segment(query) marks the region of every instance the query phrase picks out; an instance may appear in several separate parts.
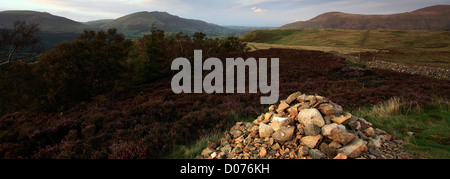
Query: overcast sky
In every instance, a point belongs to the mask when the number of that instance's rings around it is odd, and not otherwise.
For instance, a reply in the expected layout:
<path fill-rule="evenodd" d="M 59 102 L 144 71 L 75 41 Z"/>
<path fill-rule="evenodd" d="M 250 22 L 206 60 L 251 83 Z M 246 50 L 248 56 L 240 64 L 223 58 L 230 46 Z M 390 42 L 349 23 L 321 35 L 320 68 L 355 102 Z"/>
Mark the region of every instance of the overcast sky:
<path fill-rule="evenodd" d="M 184 18 L 197 19 L 216 24 L 221 25 L 262 26 L 268 26 L 277 27 L 289 23 L 301 20 L 308 20 L 322 13 L 333 11 L 362 14 L 391 14 L 395 13 L 408 12 L 424 7 L 433 5 L 444 4 L 450 5 L 450 0 L 0 0 L 0 11 L 9 10 L 31 10 L 44 12 L 48 12 L 54 15 L 63 16 L 73 20 L 83 22 L 101 19 L 114 19 L 132 13 L 142 11 L 164 11 Z"/>

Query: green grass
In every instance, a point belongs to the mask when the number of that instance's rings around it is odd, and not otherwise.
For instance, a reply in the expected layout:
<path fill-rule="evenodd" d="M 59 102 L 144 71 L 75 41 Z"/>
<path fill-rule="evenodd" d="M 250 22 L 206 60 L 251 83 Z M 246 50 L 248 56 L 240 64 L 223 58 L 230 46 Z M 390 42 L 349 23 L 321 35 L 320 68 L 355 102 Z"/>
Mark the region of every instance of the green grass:
<path fill-rule="evenodd" d="M 288 29 L 274 29 L 270 30 L 258 30 L 252 31 L 241 36 L 244 41 L 250 42 L 249 46 L 253 49 L 280 48 L 288 48 L 312 50 L 317 50 L 327 52 L 333 51 L 345 54 L 356 54 L 369 51 L 372 55 L 364 56 L 363 61 L 369 61 L 375 59 L 411 65 L 422 65 L 434 67 L 450 68 L 450 31 L 440 30 L 405 30 L 401 31 L 397 30 L 350 30 L 328 29 L 302 29 L 298 30 Z"/>
<path fill-rule="evenodd" d="M 249 46 L 251 50 L 265 49 L 276 48 L 294 49 L 307 50 L 311 50 L 327 52 L 336 52 L 344 54 L 358 53 L 365 52 L 373 52 L 376 50 L 370 49 L 355 48 L 337 47 L 316 46 L 312 46 L 292 45 L 275 44 L 263 43 L 259 43 L 251 42 L 249 43 L 248 44 L 248 48 Z"/>
<path fill-rule="evenodd" d="M 247 33 L 243 35 L 244 39 L 252 39 L 252 42 L 269 43 L 277 43 L 282 39 L 288 36 L 289 36 L 297 30 L 255 30 L 248 33 Z"/>
<path fill-rule="evenodd" d="M 354 115 L 362 117 L 372 123 L 375 127 L 386 131 L 386 132 L 395 134 L 397 138 L 406 142 L 404 149 L 410 153 L 415 158 L 438 159 L 450 159 L 450 101 L 439 98 L 434 98 L 430 105 L 426 106 L 422 106 L 408 102 L 403 101 L 397 97 L 392 99 L 376 105 L 347 110 Z M 192 159 L 199 155 L 207 146 L 208 142 L 215 142 L 223 137 L 223 131 L 217 131 L 202 137 L 195 143 L 188 145 L 180 145 L 174 146 L 173 151 L 166 157 L 173 159 Z M 232 121 L 252 122 L 255 119 L 241 119 L 237 116 Z M 407 132 L 415 133 L 411 136 Z"/>
<path fill-rule="evenodd" d="M 338 47 L 361 48 L 379 49 L 394 48 L 431 48 L 437 50 L 450 50 L 450 31 L 438 30 L 431 31 L 421 30 L 398 31 L 390 30 L 340 30 L 336 29 L 332 30 L 328 29 L 302 29 L 298 30 L 288 29 L 274 29 L 270 30 L 256 30 L 242 35 L 241 38 L 246 41 L 251 42 L 290 45 L 317 46 Z"/>
<path fill-rule="evenodd" d="M 421 106 L 413 105 L 410 103 L 401 101 L 397 97 L 378 105 L 362 108 L 352 111 L 353 114 L 357 116 L 362 116 L 370 122 L 376 127 L 391 133 L 395 133 L 398 138 L 407 142 L 405 149 L 415 157 L 418 158 L 427 158 L 450 159 L 450 101 L 439 99 L 434 99 L 431 105 L 427 106 Z M 407 133 L 409 132 L 413 132 L 412 136 Z"/>
<path fill-rule="evenodd" d="M 213 133 L 207 136 L 205 136 L 200 139 L 195 143 L 191 145 L 179 145 L 175 146 L 172 153 L 167 156 L 167 158 L 172 159 L 193 159 L 201 153 L 207 146 L 208 142 L 214 142 L 220 139 L 224 136 L 222 131 L 222 133 Z"/>

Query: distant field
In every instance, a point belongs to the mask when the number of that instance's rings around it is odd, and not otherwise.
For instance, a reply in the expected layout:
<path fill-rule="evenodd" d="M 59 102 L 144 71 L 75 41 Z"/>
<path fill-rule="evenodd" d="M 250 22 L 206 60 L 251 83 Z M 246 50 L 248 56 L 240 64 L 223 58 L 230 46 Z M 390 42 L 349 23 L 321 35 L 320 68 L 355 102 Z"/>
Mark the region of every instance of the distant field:
<path fill-rule="evenodd" d="M 277 44 L 292 45 L 316 46 L 341 47 L 375 49 L 398 48 L 419 48 L 439 50 L 450 50 L 450 31 L 432 31 L 418 30 L 410 31 L 388 30 L 346 30 L 324 29 L 303 29 L 299 30 L 285 29 L 276 29 L 274 30 L 256 30 L 245 34 L 241 36 L 243 40 L 251 42 Z"/>
<path fill-rule="evenodd" d="M 345 54 L 357 53 L 362 52 L 374 52 L 379 50 L 373 49 L 356 48 L 338 47 L 317 46 L 292 45 L 277 44 L 261 43 L 249 42 L 248 45 L 251 49 L 252 50 L 264 49 L 277 48 L 298 49 L 309 50 L 313 50 L 327 52 L 337 52 Z"/>
<path fill-rule="evenodd" d="M 270 30 L 256 30 L 245 34 L 241 36 L 242 40 L 249 42 L 249 47 L 253 49 L 284 48 L 315 50 L 327 52 L 333 51 L 345 54 L 352 54 L 360 56 L 359 53 L 364 53 L 361 60 L 369 60 L 378 59 L 392 62 L 450 68 L 450 31 L 437 31 L 415 30 L 404 31 L 396 30 L 347 30 L 325 29 L 302 29 L 298 30 L 288 29 L 274 29 Z"/>

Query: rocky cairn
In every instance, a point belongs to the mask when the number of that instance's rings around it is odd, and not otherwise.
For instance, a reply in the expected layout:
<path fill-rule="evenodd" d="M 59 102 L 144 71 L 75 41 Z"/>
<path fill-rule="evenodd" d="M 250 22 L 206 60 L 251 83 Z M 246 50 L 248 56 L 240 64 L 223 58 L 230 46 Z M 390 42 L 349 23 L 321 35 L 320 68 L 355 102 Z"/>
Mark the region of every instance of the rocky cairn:
<path fill-rule="evenodd" d="M 209 142 L 207 148 L 203 150 L 201 154 L 198 158 L 209 159 L 336 159 L 359 158 L 402 158 L 394 151 L 399 151 L 402 141 L 397 140 L 391 141 L 392 135 L 387 133 L 382 130 L 373 128 L 372 124 L 363 119 L 348 113 L 343 113 L 342 107 L 326 98 L 318 95 L 308 95 L 297 92 L 292 94 L 285 100 L 280 101 L 279 105 L 273 105 L 269 107 L 269 112 L 261 114 L 258 118 L 251 123 L 239 122 L 228 131 L 225 134 L 223 138 L 215 142 Z M 407 154 L 400 154 L 403 156 Z"/>

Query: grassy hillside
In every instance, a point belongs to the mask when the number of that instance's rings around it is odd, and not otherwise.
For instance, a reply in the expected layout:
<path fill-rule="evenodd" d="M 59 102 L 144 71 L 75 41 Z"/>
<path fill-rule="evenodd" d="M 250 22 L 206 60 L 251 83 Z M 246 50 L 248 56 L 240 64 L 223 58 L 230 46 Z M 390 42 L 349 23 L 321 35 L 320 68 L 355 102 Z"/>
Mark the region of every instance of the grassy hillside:
<path fill-rule="evenodd" d="M 41 41 L 41 46 L 47 50 L 51 49 L 55 45 L 63 41 L 71 41 L 78 37 L 85 29 L 92 30 L 97 30 L 97 28 L 86 25 L 72 20 L 67 18 L 53 15 L 49 13 L 44 12 L 28 11 L 2 11 L 0 14 L 0 29 L 12 29 L 14 21 L 19 20 L 23 20 L 27 23 L 35 23 L 39 24 L 40 32 L 36 35 L 38 35 Z"/>
<path fill-rule="evenodd" d="M 387 101 L 368 107 L 360 108 L 352 111 L 353 114 L 363 116 L 377 127 L 385 130 L 390 133 L 394 133 L 397 138 L 407 142 L 406 149 L 410 153 L 416 158 L 443 158 L 450 159 L 450 135 L 449 131 L 450 127 L 450 103 L 448 100 L 436 98 L 432 99 L 429 106 L 413 105 L 414 103 L 401 100 L 398 98 L 393 98 Z"/>
<path fill-rule="evenodd" d="M 102 25 L 101 28 L 105 29 L 112 28 L 116 28 L 127 36 L 132 38 L 141 36 L 149 32 L 153 24 L 158 28 L 163 30 L 167 32 L 174 32 L 172 33 L 182 32 L 186 34 L 192 34 L 196 32 L 202 32 L 208 35 L 221 35 L 226 32 L 231 31 L 230 29 L 213 24 L 198 20 L 188 19 L 183 18 L 176 16 L 170 14 L 165 12 L 148 12 L 139 12 L 127 15 L 119 18 L 109 23 Z"/>
<path fill-rule="evenodd" d="M 389 48 L 417 48 L 441 50 L 450 50 L 450 31 L 428 31 L 420 30 L 410 31 L 388 30 L 346 30 L 324 29 L 302 29 L 298 30 L 288 29 L 275 29 L 273 30 L 256 30 L 245 34 L 240 37 L 244 40 L 250 42 L 291 45 L 316 46 L 341 47 L 358 48 L 384 49 Z"/>
<path fill-rule="evenodd" d="M 97 20 L 85 22 L 84 24 L 95 28 L 100 28 L 105 25 L 114 21 L 116 19 L 100 19 L 102 20 Z"/>
<path fill-rule="evenodd" d="M 346 30 L 324 29 L 302 29 L 298 30 L 288 29 L 274 29 L 270 30 L 256 30 L 245 34 L 240 37 L 245 41 L 250 42 L 248 46 L 255 50 L 259 49 L 278 48 L 285 48 L 315 50 L 329 52 L 333 51 L 345 54 L 353 54 L 365 60 L 379 59 L 387 61 L 417 65 L 423 65 L 450 68 L 450 31 L 436 31 L 414 30 L 405 31 L 395 30 Z"/>
<path fill-rule="evenodd" d="M 437 5 L 420 9 L 415 11 L 403 13 L 387 15 L 371 15 L 351 14 L 339 12 L 330 12 L 322 14 L 310 20 L 296 22 L 282 26 L 281 28 L 298 29 L 304 28 L 327 29 L 327 28 L 334 29 L 349 29 L 360 30 L 383 29 L 412 30 L 431 30 L 450 29 L 450 5 Z"/>
<path fill-rule="evenodd" d="M 2 11 L 0 14 L 0 28 L 5 28 L 9 29 L 13 27 L 13 22 L 17 20 L 23 20 L 29 23 L 38 23 L 41 31 L 47 32 L 58 33 L 69 33 L 67 32 L 76 33 L 81 33 L 85 29 L 95 29 L 87 25 L 74 21 L 67 18 L 53 15 L 49 13 L 44 12 L 28 11 Z"/>

